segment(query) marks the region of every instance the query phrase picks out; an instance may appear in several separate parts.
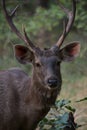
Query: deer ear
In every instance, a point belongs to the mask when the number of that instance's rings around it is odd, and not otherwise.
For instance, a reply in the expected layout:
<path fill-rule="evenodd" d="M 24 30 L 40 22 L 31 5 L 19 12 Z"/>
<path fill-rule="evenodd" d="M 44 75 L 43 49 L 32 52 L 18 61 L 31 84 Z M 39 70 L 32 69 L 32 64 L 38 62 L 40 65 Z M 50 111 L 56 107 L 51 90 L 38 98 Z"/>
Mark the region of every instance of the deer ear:
<path fill-rule="evenodd" d="M 80 51 L 80 44 L 78 42 L 74 42 L 66 46 L 62 49 L 60 51 L 61 60 L 64 61 L 71 61 L 76 57 L 77 57 Z"/>
<path fill-rule="evenodd" d="M 32 61 L 34 57 L 33 53 L 25 46 L 21 45 L 16 45 L 15 44 L 14 49 L 15 56 L 20 63 L 25 64 L 29 62 L 33 62 Z"/>

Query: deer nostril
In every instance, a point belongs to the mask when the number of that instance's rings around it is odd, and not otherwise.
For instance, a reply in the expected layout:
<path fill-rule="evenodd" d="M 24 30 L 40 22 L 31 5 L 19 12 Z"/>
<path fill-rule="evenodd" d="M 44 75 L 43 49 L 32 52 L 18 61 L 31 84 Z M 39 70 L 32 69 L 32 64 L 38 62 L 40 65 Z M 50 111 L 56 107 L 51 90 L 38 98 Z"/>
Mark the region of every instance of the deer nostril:
<path fill-rule="evenodd" d="M 51 87 L 56 87 L 58 82 L 56 78 L 49 78 L 48 81 L 48 85 Z"/>

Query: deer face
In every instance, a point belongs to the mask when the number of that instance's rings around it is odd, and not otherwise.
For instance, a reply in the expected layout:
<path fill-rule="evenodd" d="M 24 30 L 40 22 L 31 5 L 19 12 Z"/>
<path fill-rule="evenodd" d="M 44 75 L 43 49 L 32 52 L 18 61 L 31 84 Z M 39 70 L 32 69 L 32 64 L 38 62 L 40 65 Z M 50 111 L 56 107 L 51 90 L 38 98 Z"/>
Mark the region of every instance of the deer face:
<path fill-rule="evenodd" d="M 38 57 L 39 56 L 35 56 L 34 67 L 34 69 L 36 77 L 38 77 L 38 81 L 41 82 L 39 83 L 46 87 L 50 89 L 50 88 L 54 88 L 62 86 L 61 85 L 61 81 L 60 66 L 60 61 L 56 55 L 53 55 L 51 51 L 46 51 L 48 52 L 43 52 L 43 55 Z"/>
<path fill-rule="evenodd" d="M 56 46 L 51 48 L 51 49 L 46 50 L 42 50 L 38 49 L 34 52 L 33 52 L 28 48 L 24 46 L 18 45 L 15 46 L 15 55 L 19 62 L 24 64 L 28 63 L 32 63 L 34 68 L 34 72 L 33 72 L 38 81 L 41 85 L 41 86 L 45 86 L 47 88 L 52 89 L 59 88 L 61 87 L 62 79 L 61 81 L 60 65 L 62 61 L 72 61 L 77 55 L 79 53 L 80 47 L 79 43 L 75 42 L 75 43 L 70 44 L 61 49 L 60 49 Z"/>

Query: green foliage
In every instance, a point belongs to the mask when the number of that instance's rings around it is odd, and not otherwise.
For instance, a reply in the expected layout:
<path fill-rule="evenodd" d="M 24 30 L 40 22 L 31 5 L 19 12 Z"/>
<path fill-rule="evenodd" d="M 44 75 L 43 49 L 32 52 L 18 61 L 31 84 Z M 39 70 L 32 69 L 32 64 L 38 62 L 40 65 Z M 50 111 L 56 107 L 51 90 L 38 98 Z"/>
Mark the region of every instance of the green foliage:
<path fill-rule="evenodd" d="M 61 116 L 55 118 L 57 119 L 51 119 L 50 121 L 45 118 L 40 124 L 40 126 L 41 130 L 45 130 L 44 127 L 44 123 L 48 125 L 52 125 L 52 128 L 51 126 L 49 130 L 64 130 L 62 129 L 66 127 L 66 126 L 70 127 L 71 126 L 67 123 L 68 117 L 69 119 L 69 114 L 67 113 L 65 113 Z M 47 130 L 47 129 L 46 128 L 46 130 Z"/>
<path fill-rule="evenodd" d="M 54 113 L 51 113 L 51 116 L 47 118 L 45 118 L 41 121 L 39 125 L 41 130 L 45 130 L 45 127 L 47 128 L 46 129 L 47 130 L 63 130 L 66 126 L 71 127 L 71 126 L 68 121 L 69 117 L 69 112 L 65 110 L 67 105 L 72 102 L 68 100 L 63 100 L 65 99 L 56 101 L 55 105 L 52 109 L 53 112 L 54 110 Z M 68 111 L 73 111 L 71 109 Z M 47 125 L 47 127 L 45 126 L 45 125 Z M 48 127 L 49 125 L 51 127 Z"/>
<path fill-rule="evenodd" d="M 64 130 L 64 128 L 68 128 L 66 127 L 72 128 L 73 125 L 75 127 L 72 129 L 76 129 L 85 125 L 86 124 L 82 125 L 79 125 L 76 123 L 72 121 L 75 120 L 73 116 L 73 120 L 68 116 L 71 114 L 73 115 L 75 113 L 76 109 L 72 107 L 71 102 L 72 104 L 72 101 L 63 99 L 64 100 L 60 100 L 56 101 L 55 105 L 52 109 L 50 114 L 49 114 L 50 116 L 44 118 L 39 124 L 40 130 Z M 76 103 L 81 102 L 87 100 L 87 97 L 86 97 L 82 99 L 81 98 L 78 102 L 77 100 Z"/>
<path fill-rule="evenodd" d="M 61 28 L 58 29 L 61 29 L 62 28 L 63 20 L 62 23 L 61 22 L 62 19 L 64 19 L 65 16 L 66 18 L 66 14 L 61 10 L 57 4 L 55 4 L 51 3 L 51 5 L 49 9 L 47 10 L 46 10 L 42 8 L 41 7 L 37 8 L 35 13 L 31 18 L 30 20 L 29 18 L 28 24 L 30 28 L 29 27 L 30 32 L 34 32 L 36 34 L 40 29 L 44 28 L 46 30 L 51 31 L 55 28 L 59 26 L 61 24 Z M 81 31 L 82 30 L 85 34 L 87 31 L 87 8 L 86 10 L 87 1 L 85 0 L 86 1 L 81 1 L 77 2 L 77 13 L 74 25 L 74 28 L 79 31 Z M 65 7 L 70 8 L 71 6 L 70 1 L 68 0 L 67 5 L 66 5 L 66 1 L 64 0 L 64 1 L 62 0 L 62 2 L 65 6 Z"/>
<path fill-rule="evenodd" d="M 45 27 L 45 30 L 47 30 L 51 31 L 54 27 L 58 26 L 59 22 L 59 19 L 61 19 L 63 15 L 63 13 L 61 16 L 61 12 L 59 8 L 57 7 L 59 6 L 52 5 L 50 9 L 48 11 L 44 9 L 40 8 L 37 8 L 35 20 L 39 20 L 36 22 L 40 22 L 37 24 L 41 26 L 39 27 Z"/>
<path fill-rule="evenodd" d="M 83 33 L 87 33 L 87 7 L 86 9 L 87 5 L 87 1 L 85 0 L 83 1 L 79 1 L 77 5 L 77 14 L 75 23 L 75 27 L 78 29 L 83 31 Z"/>
<path fill-rule="evenodd" d="M 20 4 L 20 8 L 18 9 L 18 13 L 16 15 L 17 19 L 16 17 L 15 22 L 17 26 L 17 27 L 21 28 L 23 24 L 26 28 L 27 32 L 29 32 L 29 34 L 32 34 L 36 36 L 40 31 L 42 29 L 46 31 L 52 31 L 55 29 L 53 28 L 58 28 L 58 26 L 59 26 L 59 31 L 63 29 L 61 29 L 62 27 L 64 17 L 66 17 L 66 14 L 61 10 L 57 4 L 53 4 L 53 2 L 51 2 L 50 8 L 47 10 L 43 8 L 40 7 L 36 8 L 36 10 L 34 14 L 33 15 L 29 14 L 29 10 L 30 12 L 31 10 L 30 6 L 31 7 L 33 8 L 33 4 L 32 3 L 36 2 L 34 1 L 30 2 L 27 9 L 26 11 L 26 6 L 22 6 L 25 5 L 24 1 L 18 0 L 20 1 L 15 2 L 11 4 L 10 3 L 12 2 L 8 2 L 8 10 L 13 9 L 11 8 L 15 7 L 16 3 L 19 4 Z M 77 13 L 76 20 L 74 26 L 77 30 L 83 30 L 86 34 L 87 30 L 87 22 L 86 9 L 87 1 L 85 0 L 83 1 L 81 1 L 77 3 Z M 11 35 L 9 31 L 8 35 L 6 33 L 9 30 L 7 26 L 4 27 L 5 22 L 6 22 L 2 13 L 1 11 L 0 16 L 0 22 L 1 24 L 0 29 L 0 33 L 4 33 L 4 37 L 6 35 L 7 35 L 6 37 L 10 37 L 8 36 Z M 64 5 L 65 6 L 69 8 L 71 8 L 70 0 L 68 0 L 67 5 L 65 0 L 61 0 Z M 3 37 L 2 35 L 0 35 L 0 39 L 4 38 Z M 61 25 L 60 27 L 59 25 Z"/>

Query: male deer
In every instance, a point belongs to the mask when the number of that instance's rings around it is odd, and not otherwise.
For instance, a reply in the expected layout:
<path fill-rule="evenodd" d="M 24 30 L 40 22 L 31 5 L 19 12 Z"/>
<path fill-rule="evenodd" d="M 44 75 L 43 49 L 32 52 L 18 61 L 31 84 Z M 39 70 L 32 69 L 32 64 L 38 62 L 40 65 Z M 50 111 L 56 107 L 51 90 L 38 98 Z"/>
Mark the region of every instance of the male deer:
<path fill-rule="evenodd" d="M 65 38 L 69 32 L 73 24 L 75 18 L 76 6 L 76 1 L 72 0 L 72 11 L 70 11 L 64 7 L 59 3 L 62 8 L 67 15 L 68 16 L 68 20 L 64 27 L 64 30 L 58 41 L 56 45 L 46 50 L 45 49 L 41 50 L 40 48 L 35 46 L 28 37 L 26 32 L 24 28 L 24 34 L 23 36 L 13 23 L 12 19 L 15 14 L 17 8 L 9 15 L 6 9 L 5 0 L 2 0 L 2 4 L 5 16 L 11 28 L 17 36 L 25 42 L 27 46 L 19 45 L 15 45 L 14 47 L 15 55 L 18 61 L 23 64 L 30 63 L 32 63 L 33 67 L 33 73 L 31 77 L 28 76 L 25 72 L 20 69 L 10 69 L 5 71 L 1 71 L 0 76 L 0 130 L 34 130 L 36 127 L 39 121 L 43 119 L 50 109 L 50 107 L 54 104 L 58 94 L 60 93 L 62 81 L 61 76 L 60 69 L 60 65 L 62 61 L 72 61 L 78 54 L 80 50 L 80 45 L 78 42 L 74 42 L 68 45 L 63 48 L 60 48 Z"/>

